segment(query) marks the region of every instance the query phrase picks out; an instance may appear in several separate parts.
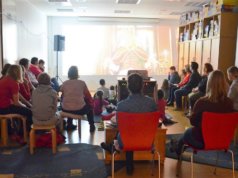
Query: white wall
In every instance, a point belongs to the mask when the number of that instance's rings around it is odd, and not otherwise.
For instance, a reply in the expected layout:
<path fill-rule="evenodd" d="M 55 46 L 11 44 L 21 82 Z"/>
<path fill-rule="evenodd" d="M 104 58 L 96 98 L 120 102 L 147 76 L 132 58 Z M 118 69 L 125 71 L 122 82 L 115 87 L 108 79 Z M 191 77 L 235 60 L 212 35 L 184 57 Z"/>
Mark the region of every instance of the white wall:
<path fill-rule="evenodd" d="M 47 59 L 47 17 L 40 11 L 33 6 L 26 0 L 3 0 L 3 47 L 4 63 L 15 63 L 19 59 L 24 57 L 29 59 L 34 56 L 44 59 Z"/>

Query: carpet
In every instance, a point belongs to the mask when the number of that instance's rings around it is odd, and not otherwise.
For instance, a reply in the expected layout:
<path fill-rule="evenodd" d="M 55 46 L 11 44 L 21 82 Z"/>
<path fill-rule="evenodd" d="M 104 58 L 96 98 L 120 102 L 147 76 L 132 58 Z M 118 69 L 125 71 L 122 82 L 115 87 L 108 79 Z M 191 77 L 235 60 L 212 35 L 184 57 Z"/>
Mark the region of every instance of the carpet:
<path fill-rule="evenodd" d="M 45 148 L 36 148 L 34 155 L 30 155 L 28 145 L 20 148 L 0 149 L 0 178 L 2 174 L 6 177 L 10 175 L 14 175 L 14 178 L 69 178 L 107 178 L 107 170 L 103 158 L 103 152 L 101 147 L 87 144 L 69 144 L 65 145 L 58 146 L 58 152 L 53 156 L 51 149 Z"/>
<path fill-rule="evenodd" d="M 198 163 L 203 164 L 216 166 L 216 160 L 217 152 L 215 151 L 200 151 L 196 154 L 194 154 L 194 163 Z M 218 167 L 227 168 L 231 169 L 232 167 L 231 155 L 229 152 L 225 153 L 224 151 L 219 151 Z M 173 139 L 177 139 L 182 135 L 180 134 L 170 134 L 172 135 L 167 135 L 166 142 L 166 157 L 171 158 L 177 159 L 177 157 L 176 153 L 171 153 L 169 149 L 170 145 L 170 141 L 173 137 Z M 238 169 L 238 151 L 237 147 L 235 147 L 233 143 L 231 143 L 230 148 L 234 153 L 235 165 L 235 169 Z M 186 161 L 190 161 L 190 157 L 192 150 L 192 149 L 188 148 L 190 149 L 186 149 L 182 156 L 182 160 Z"/>

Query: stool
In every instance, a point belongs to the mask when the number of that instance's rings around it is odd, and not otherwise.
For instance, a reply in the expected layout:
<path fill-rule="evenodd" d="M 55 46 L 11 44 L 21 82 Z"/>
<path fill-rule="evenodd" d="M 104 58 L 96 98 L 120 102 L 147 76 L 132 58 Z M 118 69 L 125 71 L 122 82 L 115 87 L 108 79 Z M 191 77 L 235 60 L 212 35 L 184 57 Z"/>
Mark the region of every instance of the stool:
<path fill-rule="evenodd" d="M 23 116 L 19 114 L 3 114 L 5 115 L 0 115 L 1 127 L 1 137 L 3 146 L 7 146 L 8 138 L 8 131 L 7 120 L 9 119 L 11 120 L 17 118 L 15 119 L 20 119 L 22 121 L 23 125 L 23 136 L 24 142 L 27 142 L 27 135 L 26 122 L 26 118 Z"/>
<path fill-rule="evenodd" d="M 62 121 L 65 117 L 69 118 L 67 117 L 71 118 L 79 120 L 78 121 L 78 132 L 80 137 L 81 135 L 81 119 L 84 117 L 81 115 L 73 114 L 61 111 L 60 114 L 61 119 L 62 117 Z M 63 120 L 62 122 L 61 128 L 63 131 Z"/>
<path fill-rule="evenodd" d="M 35 141 L 35 131 L 38 130 L 49 130 L 51 132 L 52 136 L 52 151 L 54 155 L 56 152 L 57 145 L 56 136 L 56 129 L 55 125 L 45 125 L 47 126 L 39 125 L 34 125 L 34 123 L 31 127 L 30 136 L 30 154 L 33 154 L 34 153 Z"/>

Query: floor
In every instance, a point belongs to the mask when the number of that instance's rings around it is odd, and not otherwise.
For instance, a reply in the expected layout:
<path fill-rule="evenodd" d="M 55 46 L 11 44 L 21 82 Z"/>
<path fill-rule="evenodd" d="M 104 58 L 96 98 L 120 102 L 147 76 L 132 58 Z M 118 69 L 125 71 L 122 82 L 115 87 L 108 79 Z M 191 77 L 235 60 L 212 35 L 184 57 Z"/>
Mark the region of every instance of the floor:
<path fill-rule="evenodd" d="M 97 128 L 94 134 L 90 134 L 89 130 L 89 126 L 87 121 L 81 120 L 81 129 L 80 138 L 79 135 L 78 130 L 71 132 L 66 132 L 64 133 L 67 138 L 67 143 L 85 143 L 97 145 L 104 141 L 105 137 L 105 131 L 98 131 Z M 164 165 L 161 168 L 161 178 L 187 178 L 191 177 L 190 163 L 185 161 L 180 165 L 174 159 L 166 158 Z M 232 177 L 232 171 L 227 169 L 219 168 L 217 170 L 217 175 L 213 175 L 214 167 L 210 166 L 202 165 L 198 164 L 194 164 L 194 178 L 225 178 Z M 167 127 L 167 134 L 183 133 L 185 129 L 190 126 L 189 121 L 185 116 L 184 118 L 184 113 L 180 111 L 173 111 L 173 107 L 169 107 L 166 111 L 173 116 L 173 120 L 179 122 L 171 126 Z M 132 177 L 135 178 L 146 178 L 151 177 L 155 178 L 158 176 L 151 176 L 151 166 L 150 162 L 145 162 L 141 163 L 141 162 L 136 163 L 136 161 L 134 165 L 135 167 L 133 176 L 127 176 L 125 168 L 120 170 L 115 173 L 115 177 L 120 178 Z M 176 171 L 178 166 L 181 166 L 179 170 L 180 170 L 179 176 L 176 176 Z M 238 174 L 236 171 L 236 178 Z M 98 124 L 95 125 L 98 126 Z"/>

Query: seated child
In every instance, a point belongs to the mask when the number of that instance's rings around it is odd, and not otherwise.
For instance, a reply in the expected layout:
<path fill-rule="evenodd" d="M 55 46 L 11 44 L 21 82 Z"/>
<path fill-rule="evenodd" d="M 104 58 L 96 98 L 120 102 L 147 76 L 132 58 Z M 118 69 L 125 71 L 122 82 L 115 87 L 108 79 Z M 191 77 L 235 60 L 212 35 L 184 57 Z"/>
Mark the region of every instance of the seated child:
<path fill-rule="evenodd" d="M 40 73 L 38 77 L 39 86 L 33 91 L 32 96 L 32 109 L 33 119 L 33 123 L 37 125 L 50 125 L 54 124 L 59 127 L 60 126 L 60 122 L 59 118 L 56 114 L 57 108 L 57 94 L 55 90 L 51 87 L 51 81 L 50 76 L 46 73 Z"/>
<path fill-rule="evenodd" d="M 165 119 L 166 119 L 165 116 L 165 110 L 166 102 L 164 98 L 164 94 L 162 90 L 160 90 L 162 89 L 158 90 L 157 95 L 158 99 L 157 103 L 158 109 L 160 113 L 160 118 L 163 123 Z"/>
<path fill-rule="evenodd" d="M 99 92 L 98 90 L 94 96 L 94 114 L 97 115 L 101 115 L 104 106 L 108 106 L 109 104 L 109 102 L 104 99 L 103 98 L 103 91 L 99 90 Z"/>
<path fill-rule="evenodd" d="M 113 105 L 117 105 L 116 95 L 115 88 L 113 85 L 111 87 L 110 85 L 109 92 L 109 98 L 108 99 L 109 103 L 112 103 Z"/>
<path fill-rule="evenodd" d="M 100 79 L 99 84 L 100 82 L 101 87 L 98 88 L 97 91 L 103 91 L 103 97 L 104 99 L 108 99 L 109 97 L 109 90 L 106 86 L 106 83 L 104 79 Z"/>

